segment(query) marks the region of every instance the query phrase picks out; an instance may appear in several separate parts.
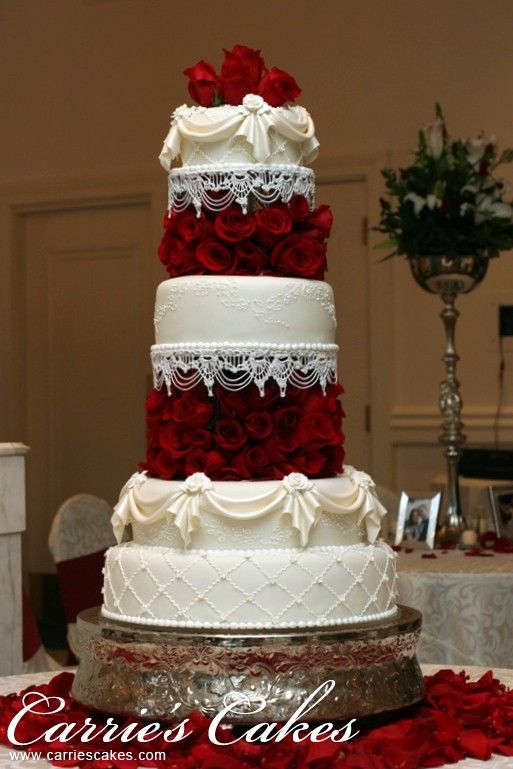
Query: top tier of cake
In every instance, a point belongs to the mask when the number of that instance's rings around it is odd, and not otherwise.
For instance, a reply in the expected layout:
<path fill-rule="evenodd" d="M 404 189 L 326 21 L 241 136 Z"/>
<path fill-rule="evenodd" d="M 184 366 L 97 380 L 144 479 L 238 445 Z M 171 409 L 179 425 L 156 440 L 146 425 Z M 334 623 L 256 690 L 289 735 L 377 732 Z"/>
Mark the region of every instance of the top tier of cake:
<path fill-rule="evenodd" d="M 173 164 L 184 167 L 204 167 L 251 166 L 257 164 L 276 166 L 302 166 L 311 163 L 316 157 L 319 144 L 315 136 L 314 124 L 308 112 L 303 107 L 296 105 L 273 107 L 266 103 L 260 95 L 247 94 L 240 105 L 223 105 L 218 107 L 180 106 L 173 112 L 170 130 L 165 140 L 159 159 L 164 168 L 170 171 Z"/>

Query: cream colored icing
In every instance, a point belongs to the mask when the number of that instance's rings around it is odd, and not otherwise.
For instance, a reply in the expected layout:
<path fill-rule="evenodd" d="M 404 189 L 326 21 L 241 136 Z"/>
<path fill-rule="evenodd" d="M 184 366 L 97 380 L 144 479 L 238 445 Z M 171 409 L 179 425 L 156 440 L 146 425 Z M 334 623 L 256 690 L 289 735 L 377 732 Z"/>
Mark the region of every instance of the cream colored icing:
<path fill-rule="evenodd" d="M 247 94 L 240 106 L 224 105 L 210 108 L 182 105 L 173 112 L 170 130 L 165 139 L 159 159 L 163 167 L 169 172 L 174 161 L 181 161 L 183 166 L 265 163 L 270 164 L 291 164 L 300 165 L 312 162 L 316 157 L 319 145 L 315 135 L 314 123 L 304 107 L 293 105 L 272 108 L 259 95 Z"/>
<path fill-rule="evenodd" d="M 103 616 L 117 620 L 158 626 L 237 629 L 242 628 L 288 628 L 339 625 L 383 619 L 396 613 L 396 554 L 384 543 L 380 541 L 374 545 L 353 545 L 345 547 L 316 547 L 304 549 L 211 551 L 207 550 L 177 550 L 126 543 L 109 549 L 106 554 Z"/>
<path fill-rule="evenodd" d="M 282 518 L 289 526 L 288 548 L 298 545 L 354 544 L 363 540 L 373 543 L 376 539 L 386 510 L 377 498 L 372 479 L 366 474 L 346 465 L 343 476 L 312 480 L 300 473 L 292 473 L 280 481 L 211 481 L 204 473 L 195 473 L 183 481 L 166 481 L 148 477 L 143 473 L 136 473 L 124 487 L 111 519 L 117 541 L 121 542 L 126 525 L 133 524 L 135 541 L 145 542 L 144 528 L 152 527 L 151 540 L 153 544 L 177 546 L 177 541 L 184 546 L 227 549 L 236 547 L 241 538 L 240 532 L 250 529 L 254 535 L 252 548 L 284 546 L 273 541 L 275 529 Z M 215 521 L 233 529 L 233 536 L 228 529 L 223 542 L 219 542 Z M 349 531 L 341 529 L 337 520 L 348 517 L 354 526 Z M 163 527 L 162 539 L 154 530 L 158 523 Z M 174 523 L 174 530 L 165 524 L 169 522 Z M 329 524 L 323 519 L 330 513 Z M 324 525 L 318 526 L 322 517 Z"/>
<path fill-rule="evenodd" d="M 336 317 L 332 287 L 325 282 L 298 278 L 282 278 L 266 276 L 210 276 L 189 276 L 165 280 L 157 289 L 154 323 L 156 344 L 178 343 L 265 344 L 291 344 L 298 346 L 310 343 L 323 344 L 335 344 Z"/>

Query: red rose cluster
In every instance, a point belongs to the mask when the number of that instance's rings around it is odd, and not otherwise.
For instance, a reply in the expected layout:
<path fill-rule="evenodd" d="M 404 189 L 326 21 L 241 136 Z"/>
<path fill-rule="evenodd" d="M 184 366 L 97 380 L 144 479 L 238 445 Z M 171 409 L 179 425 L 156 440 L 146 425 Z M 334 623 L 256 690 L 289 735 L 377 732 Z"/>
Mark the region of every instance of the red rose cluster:
<path fill-rule="evenodd" d="M 301 196 L 295 196 L 287 203 L 277 203 L 245 215 L 236 203 L 217 213 L 203 210 L 198 218 L 192 206 L 181 212 L 174 212 L 164 220 L 165 231 L 160 244 L 158 255 L 171 277 L 195 274 L 252 275 L 272 275 L 322 280 L 326 269 L 326 241 L 329 236 L 332 224 L 332 214 L 329 206 L 322 205 L 311 211 L 305 198 Z"/>
<path fill-rule="evenodd" d="M 195 472 L 203 472 L 214 480 L 248 480 L 280 479 L 292 472 L 301 472 L 312 478 L 334 476 L 342 472 L 344 455 L 341 423 L 343 412 L 338 396 L 342 393 L 341 385 L 328 385 L 325 396 L 319 384 L 306 390 L 290 386 L 282 398 L 275 382 L 268 382 L 262 397 L 253 383 L 237 393 L 216 385 L 213 397 L 209 397 L 205 385 L 199 384 L 189 391 L 175 390 L 170 397 L 164 390 L 152 390 L 146 401 L 148 444 L 146 462 L 141 465 L 152 476 L 167 480 L 186 477 Z"/>
<path fill-rule="evenodd" d="M 275 67 L 267 68 L 260 51 L 241 45 L 235 45 L 231 51 L 224 50 L 224 60 L 219 76 L 216 72 L 214 66 L 208 62 L 202 60 L 192 67 L 185 69 L 184 74 L 189 77 L 188 89 L 191 96 L 199 105 L 206 107 L 217 106 L 224 103 L 234 105 L 240 105 L 245 95 L 251 93 L 260 95 L 271 106 L 276 107 L 297 99 L 301 92 L 294 78 L 287 73 Z"/>

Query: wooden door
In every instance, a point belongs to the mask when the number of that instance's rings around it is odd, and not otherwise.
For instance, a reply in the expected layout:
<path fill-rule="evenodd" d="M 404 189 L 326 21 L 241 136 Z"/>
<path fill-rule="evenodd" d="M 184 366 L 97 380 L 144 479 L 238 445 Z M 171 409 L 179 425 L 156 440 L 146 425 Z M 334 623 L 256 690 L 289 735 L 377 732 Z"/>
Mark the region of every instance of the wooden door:
<path fill-rule="evenodd" d="M 31 572 L 49 572 L 53 568 L 47 545 L 48 532 L 56 510 L 67 497 L 82 492 L 96 494 L 114 504 L 121 487 L 145 454 L 144 400 L 150 367 L 149 348 L 153 338 L 152 315 L 154 292 L 151 277 L 150 226 L 150 207 L 142 203 L 33 213 L 23 216 L 25 332 L 21 342 L 25 348 L 25 440 L 30 446 L 27 481 L 28 518 L 25 566 Z"/>

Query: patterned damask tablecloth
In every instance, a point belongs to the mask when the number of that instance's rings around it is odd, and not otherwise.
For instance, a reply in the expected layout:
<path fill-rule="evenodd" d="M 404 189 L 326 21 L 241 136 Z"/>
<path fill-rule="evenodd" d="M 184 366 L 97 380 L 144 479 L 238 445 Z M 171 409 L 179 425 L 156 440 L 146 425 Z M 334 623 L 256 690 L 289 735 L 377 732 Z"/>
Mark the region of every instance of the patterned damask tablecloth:
<path fill-rule="evenodd" d="M 496 553 L 486 556 L 466 556 L 464 551 L 435 552 L 437 558 L 423 558 L 421 550 L 408 553 L 401 551 L 398 558 L 399 578 L 399 602 L 417 609 L 423 613 L 423 627 L 418 655 L 419 661 L 447 665 L 487 665 L 491 667 L 513 668 L 513 553 Z"/>
<path fill-rule="evenodd" d="M 0 678 L 0 696 L 22 690 L 32 685 L 36 686 L 47 682 L 54 676 L 55 672 L 48 673 L 30 674 Z M 449 769 L 449 766 L 458 769 L 512 769 L 513 761 L 512 757 L 494 756 L 487 762 L 468 758 L 455 764 L 447 765 L 440 769 Z M 49 769 L 52 765 L 44 760 L 13 760 L 10 749 L 0 744 L 0 769 Z M 509 687 L 513 687 L 513 669 L 494 669 L 494 676 Z M 466 670 L 472 680 L 477 680 L 490 668 L 467 667 Z M 427 675 L 431 675 L 445 666 L 433 665 L 422 665 L 423 672 Z"/>

